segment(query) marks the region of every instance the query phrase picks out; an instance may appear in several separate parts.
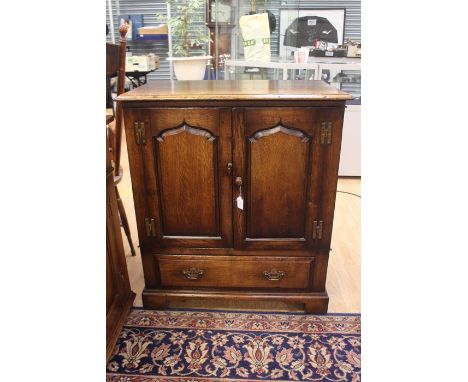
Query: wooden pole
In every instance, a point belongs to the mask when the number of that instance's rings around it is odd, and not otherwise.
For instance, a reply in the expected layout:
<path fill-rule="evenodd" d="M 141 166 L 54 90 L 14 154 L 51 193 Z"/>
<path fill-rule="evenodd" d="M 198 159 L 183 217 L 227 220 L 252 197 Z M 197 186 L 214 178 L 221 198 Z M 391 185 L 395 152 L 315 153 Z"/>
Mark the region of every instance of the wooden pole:
<path fill-rule="evenodd" d="M 126 36 L 128 29 L 128 24 L 124 22 L 119 28 L 120 38 L 120 50 L 119 67 L 117 81 L 117 95 L 123 94 L 125 87 L 125 75 L 126 53 Z M 118 175 L 120 171 L 120 167 L 121 145 L 122 138 L 123 116 L 121 103 L 118 100 L 116 105 L 115 126 L 115 133 L 114 156 L 114 170 L 116 175 Z"/>

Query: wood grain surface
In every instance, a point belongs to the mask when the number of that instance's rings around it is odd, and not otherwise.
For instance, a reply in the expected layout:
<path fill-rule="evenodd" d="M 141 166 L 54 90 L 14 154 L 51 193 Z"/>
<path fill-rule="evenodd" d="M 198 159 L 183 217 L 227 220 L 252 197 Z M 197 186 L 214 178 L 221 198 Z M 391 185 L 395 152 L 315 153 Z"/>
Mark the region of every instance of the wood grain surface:
<path fill-rule="evenodd" d="M 157 256 L 161 277 L 161 287 L 193 287 L 232 288 L 307 289 L 311 283 L 313 258 L 292 259 L 288 258 L 237 257 L 233 256 L 200 256 L 196 258 L 187 256 L 171 256 Z M 189 279 L 182 272 L 188 269 L 198 270 L 204 272 L 198 279 Z M 270 279 L 263 272 L 272 272 L 269 274 L 275 276 L 275 271 L 285 273 L 280 280 Z"/>
<path fill-rule="evenodd" d="M 322 81 L 288 81 L 254 80 L 182 81 L 161 80 L 151 82 L 119 96 L 117 101 L 143 101 L 166 100 L 252 100 L 256 99 L 265 100 L 342 100 L 353 99 L 350 95 L 326 84 Z"/>

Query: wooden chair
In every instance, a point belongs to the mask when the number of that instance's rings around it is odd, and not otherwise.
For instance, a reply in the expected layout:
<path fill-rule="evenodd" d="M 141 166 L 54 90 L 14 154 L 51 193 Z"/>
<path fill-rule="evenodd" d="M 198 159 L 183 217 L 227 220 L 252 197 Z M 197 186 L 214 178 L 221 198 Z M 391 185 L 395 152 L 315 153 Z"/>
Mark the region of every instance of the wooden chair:
<path fill-rule="evenodd" d="M 114 181 L 117 199 L 118 210 L 122 226 L 124 230 L 130 246 L 132 256 L 136 255 L 131 236 L 128 221 L 123 204 L 118 191 L 117 185 L 121 181 L 123 174 L 123 170 L 120 164 L 123 121 L 123 116 L 120 103 L 117 103 L 115 110 L 112 114 L 106 114 L 107 138 L 108 142 L 114 169 Z M 109 98 L 110 95 L 110 77 L 117 75 L 117 95 L 124 93 L 125 77 L 126 47 L 126 34 L 128 30 L 128 24 L 122 24 L 119 29 L 120 37 L 119 45 L 106 43 L 106 85 L 107 89 L 106 93 Z M 109 124 L 115 120 L 114 129 L 113 131 Z"/>

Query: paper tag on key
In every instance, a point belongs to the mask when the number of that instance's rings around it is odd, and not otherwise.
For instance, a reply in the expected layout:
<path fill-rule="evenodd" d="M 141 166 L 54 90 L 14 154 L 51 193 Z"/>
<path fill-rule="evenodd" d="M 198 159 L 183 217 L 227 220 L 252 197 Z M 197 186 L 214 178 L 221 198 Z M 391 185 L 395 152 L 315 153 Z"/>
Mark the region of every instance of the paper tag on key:
<path fill-rule="evenodd" d="M 243 210 L 243 206 L 244 202 L 242 197 L 240 196 L 238 196 L 236 200 L 237 206 L 237 208 L 241 209 L 242 210 Z"/>

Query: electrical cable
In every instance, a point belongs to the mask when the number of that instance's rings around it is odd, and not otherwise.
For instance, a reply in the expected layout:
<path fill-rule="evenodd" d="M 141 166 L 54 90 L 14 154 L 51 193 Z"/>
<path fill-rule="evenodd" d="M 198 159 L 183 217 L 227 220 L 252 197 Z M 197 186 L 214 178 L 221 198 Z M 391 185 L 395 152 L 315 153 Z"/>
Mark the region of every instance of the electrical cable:
<path fill-rule="evenodd" d="M 360 195 L 353 193 L 350 192 L 337 190 L 336 192 L 339 193 L 349 194 L 355 196 L 359 198 L 361 198 L 361 195 Z"/>

